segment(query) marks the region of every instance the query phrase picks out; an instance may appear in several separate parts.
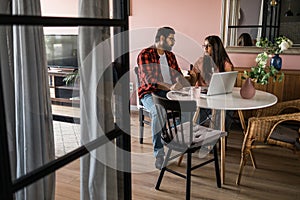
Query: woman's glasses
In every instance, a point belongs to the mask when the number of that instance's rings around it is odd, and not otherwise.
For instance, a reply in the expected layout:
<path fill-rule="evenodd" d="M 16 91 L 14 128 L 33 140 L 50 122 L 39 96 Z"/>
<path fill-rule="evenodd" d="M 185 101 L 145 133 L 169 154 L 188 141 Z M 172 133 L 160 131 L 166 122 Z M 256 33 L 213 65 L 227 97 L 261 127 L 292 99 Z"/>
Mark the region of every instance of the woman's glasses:
<path fill-rule="evenodd" d="M 212 47 L 212 45 L 210 44 L 205 44 L 207 45 L 202 45 L 203 48 L 208 49 L 208 47 Z"/>

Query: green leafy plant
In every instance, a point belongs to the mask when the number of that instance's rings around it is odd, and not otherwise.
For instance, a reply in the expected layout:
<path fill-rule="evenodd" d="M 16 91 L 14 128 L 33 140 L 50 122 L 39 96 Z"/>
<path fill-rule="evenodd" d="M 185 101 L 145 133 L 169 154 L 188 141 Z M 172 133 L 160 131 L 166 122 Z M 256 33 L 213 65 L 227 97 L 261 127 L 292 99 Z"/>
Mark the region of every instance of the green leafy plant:
<path fill-rule="evenodd" d="M 284 36 L 281 36 L 274 39 L 274 42 L 269 41 L 267 38 L 262 38 L 257 41 L 256 44 L 257 47 L 261 47 L 265 49 L 265 51 L 269 54 L 279 54 L 291 47 L 292 47 L 293 43 L 290 39 Z"/>
<path fill-rule="evenodd" d="M 268 54 L 265 52 L 258 54 L 256 58 L 257 65 L 253 67 L 252 66 L 250 71 L 244 71 L 244 75 L 242 77 L 243 79 L 250 78 L 252 81 L 262 85 L 264 85 L 268 84 L 269 78 L 272 77 L 273 77 L 273 82 L 275 82 L 278 80 L 280 83 L 283 79 L 284 75 L 281 71 L 281 74 L 274 66 L 267 66 L 268 60 Z M 280 73 L 280 76 L 278 77 L 276 75 Z"/>
<path fill-rule="evenodd" d="M 267 38 L 262 38 L 257 41 L 256 46 L 264 48 L 265 52 L 261 53 L 257 55 L 256 60 L 257 65 L 252 67 L 250 71 L 244 71 L 244 76 L 241 77 L 244 79 L 248 78 L 252 79 L 252 81 L 262 85 L 264 85 L 268 84 L 269 78 L 271 77 L 273 78 L 273 82 L 279 81 L 280 83 L 283 79 L 284 75 L 284 73 L 280 72 L 273 66 L 268 66 L 268 59 L 271 55 L 275 54 L 279 54 L 291 47 L 293 43 L 290 39 L 284 36 L 281 36 L 274 39 L 274 42 L 269 41 Z M 276 75 L 280 74 L 279 77 Z"/>
<path fill-rule="evenodd" d="M 67 75 L 63 80 L 66 84 L 67 85 L 71 85 L 75 83 L 75 82 L 79 80 L 79 72 L 80 71 L 76 70 L 75 71 Z"/>

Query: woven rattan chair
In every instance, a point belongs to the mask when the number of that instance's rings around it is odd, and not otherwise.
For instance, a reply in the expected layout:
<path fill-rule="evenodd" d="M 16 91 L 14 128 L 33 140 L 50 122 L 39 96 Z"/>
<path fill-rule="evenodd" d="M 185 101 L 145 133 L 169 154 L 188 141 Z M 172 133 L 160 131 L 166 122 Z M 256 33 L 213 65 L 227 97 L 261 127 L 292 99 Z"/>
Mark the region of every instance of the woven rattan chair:
<path fill-rule="evenodd" d="M 244 138 L 241 155 L 240 166 L 236 184 L 239 185 L 241 180 L 242 172 L 248 158 L 249 157 L 252 159 L 253 167 L 256 168 L 255 160 L 253 156 L 252 149 L 263 148 L 268 148 L 276 146 L 290 149 L 296 153 L 299 153 L 300 147 L 299 139 L 300 133 L 300 98 L 299 100 L 295 100 L 283 102 L 278 103 L 271 107 L 263 109 L 258 111 L 258 117 L 249 118 L 247 130 Z"/>

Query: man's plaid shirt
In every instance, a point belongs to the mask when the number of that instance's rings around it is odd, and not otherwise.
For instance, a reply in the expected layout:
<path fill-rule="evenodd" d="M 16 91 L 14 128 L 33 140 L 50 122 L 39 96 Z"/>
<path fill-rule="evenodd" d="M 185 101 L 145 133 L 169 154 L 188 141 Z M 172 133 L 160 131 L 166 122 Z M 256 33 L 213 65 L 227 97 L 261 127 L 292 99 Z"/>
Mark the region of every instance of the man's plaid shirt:
<path fill-rule="evenodd" d="M 151 46 L 151 47 L 145 49 L 140 52 L 137 59 L 138 69 L 138 73 L 140 81 L 140 87 L 138 88 L 138 92 L 139 98 L 142 98 L 145 94 L 154 92 L 158 90 L 157 87 L 157 82 L 163 82 L 163 77 L 161 72 L 160 61 L 159 62 L 160 57 L 155 46 Z M 167 51 L 165 51 L 165 53 L 168 65 L 170 70 L 170 74 L 172 83 L 176 83 L 176 77 L 177 77 L 182 74 L 181 70 L 178 65 L 175 55 L 171 52 Z"/>

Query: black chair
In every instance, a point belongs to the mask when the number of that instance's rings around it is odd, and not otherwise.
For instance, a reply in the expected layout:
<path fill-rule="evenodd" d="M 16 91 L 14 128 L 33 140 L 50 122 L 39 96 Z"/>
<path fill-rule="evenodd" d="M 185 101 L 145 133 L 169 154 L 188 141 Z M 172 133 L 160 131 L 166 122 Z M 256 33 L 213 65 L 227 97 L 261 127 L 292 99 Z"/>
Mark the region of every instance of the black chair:
<path fill-rule="evenodd" d="M 137 106 L 139 113 L 139 138 L 140 144 L 143 144 L 144 126 L 144 124 L 149 125 L 151 124 L 150 113 L 143 105 L 140 99 L 139 100 L 137 89 L 136 91 L 137 102 Z M 134 69 L 136 76 L 136 84 L 137 88 L 139 87 L 140 83 L 138 72 L 138 68 L 137 65 Z"/>
<path fill-rule="evenodd" d="M 153 97 L 158 113 L 160 125 L 162 127 L 161 132 L 162 138 L 168 150 L 156 185 L 155 189 L 159 190 L 162 179 L 166 170 L 169 172 L 186 179 L 186 200 L 190 199 L 191 179 L 191 172 L 196 169 L 212 162 L 214 162 L 215 171 L 217 183 L 217 187 L 221 188 L 221 183 L 218 160 L 218 156 L 216 144 L 220 138 L 226 135 L 226 132 L 222 132 L 218 130 L 215 130 L 193 123 L 193 116 L 196 109 L 196 101 L 176 101 L 165 99 L 154 94 Z M 179 157 L 184 154 L 187 154 L 187 161 L 186 174 L 182 174 L 169 168 L 168 167 L 168 162 Z M 201 150 L 206 149 L 207 154 L 212 151 L 213 158 L 205 161 L 195 166 L 191 166 L 192 160 L 192 154 L 199 150 Z M 172 152 L 176 152 L 176 155 L 171 155 Z M 167 117 L 166 113 L 173 117 Z M 180 113 L 178 114 L 174 114 L 172 113 Z"/>

